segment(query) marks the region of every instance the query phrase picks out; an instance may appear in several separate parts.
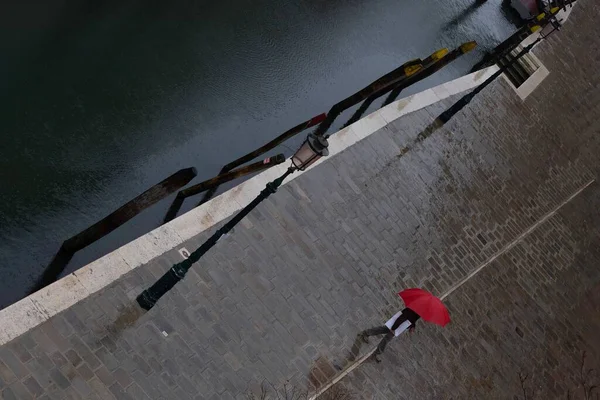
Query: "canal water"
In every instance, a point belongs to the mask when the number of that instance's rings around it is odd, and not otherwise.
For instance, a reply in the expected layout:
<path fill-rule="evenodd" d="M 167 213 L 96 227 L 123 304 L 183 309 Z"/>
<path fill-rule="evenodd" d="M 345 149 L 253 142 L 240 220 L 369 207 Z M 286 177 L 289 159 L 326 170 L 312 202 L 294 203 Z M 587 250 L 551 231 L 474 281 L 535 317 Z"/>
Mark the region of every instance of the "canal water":
<path fill-rule="evenodd" d="M 304 120 L 329 109 L 331 105 L 408 60 L 425 57 L 440 47 L 452 48 L 467 40 L 478 40 L 479 48 L 404 94 L 409 94 L 462 75 L 487 51 L 515 31 L 499 0 L 476 3 L 471 0 L 200 0 L 143 1 L 139 0 L 34 0 L 26 2 L 10 0 L 0 6 L 0 309 L 26 295 L 62 242 L 180 168 L 195 166 L 199 173 L 196 181 L 215 175 L 223 165 Z M 71 260 L 67 273 L 130 241 L 158 225 L 171 199 L 155 206 Z M 290 154 L 297 144 L 296 140 L 274 151 Z"/>

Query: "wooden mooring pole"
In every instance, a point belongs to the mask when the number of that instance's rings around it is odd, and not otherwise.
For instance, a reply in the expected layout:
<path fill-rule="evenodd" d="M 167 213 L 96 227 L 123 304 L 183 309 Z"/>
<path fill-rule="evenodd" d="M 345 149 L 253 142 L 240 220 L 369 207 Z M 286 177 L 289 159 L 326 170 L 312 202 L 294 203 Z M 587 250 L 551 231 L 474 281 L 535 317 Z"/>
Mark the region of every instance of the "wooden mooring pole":
<path fill-rule="evenodd" d="M 219 173 L 219 176 L 223 175 L 237 167 L 254 159 L 272 149 L 301 132 L 322 122 L 326 118 L 326 114 L 322 113 L 308 120 L 301 123 L 285 132 L 271 141 L 257 149 L 225 165 Z M 216 185 L 205 194 L 199 204 L 201 204 L 211 199 L 217 191 L 219 185 Z"/>
<path fill-rule="evenodd" d="M 463 44 L 449 53 L 443 49 L 432 54 L 424 60 L 424 68 L 404 82 L 402 82 L 393 89 L 385 100 L 382 106 L 388 105 L 397 99 L 402 90 L 413 84 L 422 80 L 430 76 L 458 58 L 474 49 L 478 44 L 474 41 L 463 43 Z"/>
<path fill-rule="evenodd" d="M 413 78 L 421 74 L 421 72 L 431 64 L 431 58 L 435 55 L 438 59 L 447 53 L 447 49 L 444 48 L 436 52 L 429 57 L 422 61 L 422 68 L 417 71 L 412 75 L 408 75 L 398 81 L 394 84 L 386 87 L 373 94 L 366 99 L 365 100 L 343 127 L 346 127 L 359 120 L 373 102 L 382 96 L 398 87 L 406 87 L 417 81 Z"/>
<path fill-rule="evenodd" d="M 419 59 L 415 59 L 404 64 L 398 68 L 383 76 L 370 84 L 361 90 L 334 105 L 327 114 L 326 118 L 317 128 L 314 132 L 315 135 L 328 137 L 326 133 L 333 123 L 336 118 L 344 111 L 353 106 L 366 99 L 370 96 L 382 90 L 415 73 L 422 68 L 422 61 Z"/>
<path fill-rule="evenodd" d="M 163 225 L 176 217 L 185 199 L 189 197 L 217 187 L 226 182 L 254 173 L 265 170 L 273 166 L 283 163 L 286 157 L 282 154 L 277 155 L 266 159 L 217 176 L 180 191 L 169 208 L 163 220 Z M 204 203 L 203 198 L 196 207 Z"/>
<path fill-rule="evenodd" d="M 194 167 L 180 170 L 144 192 L 98 222 L 72 237 L 64 241 L 60 248 L 34 287 L 34 292 L 56 281 L 76 252 L 88 246 L 113 231 L 150 206 L 165 198 L 191 181 L 198 174 Z"/>

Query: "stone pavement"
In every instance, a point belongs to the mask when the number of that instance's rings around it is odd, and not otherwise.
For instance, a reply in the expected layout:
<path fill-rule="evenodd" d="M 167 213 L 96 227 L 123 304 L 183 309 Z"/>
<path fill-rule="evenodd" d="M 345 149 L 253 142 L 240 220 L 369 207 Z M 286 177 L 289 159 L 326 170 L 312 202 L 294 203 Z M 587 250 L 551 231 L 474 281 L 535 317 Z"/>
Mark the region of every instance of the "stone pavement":
<path fill-rule="evenodd" d="M 225 238 L 151 312 L 140 313 L 133 299 L 181 257 L 176 249 L 129 273 L 107 288 L 0 348 L 0 391 L 3 399 L 243 399 L 267 380 L 276 386 L 286 382 L 313 391 L 344 363 L 357 331 L 380 322 L 402 305 L 395 294 L 401 287 L 420 286 L 441 294 L 495 254 L 598 175 L 600 95 L 599 53 L 600 39 L 594 34 L 599 5 L 582 0 L 563 29 L 535 52 L 552 73 L 524 104 L 502 80 L 489 87 L 447 126 L 400 158 L 400 149 L 448 105 L 449 101 L 409 114 L 281 188 Z M 573 384 L 573 366 L 581 349 L 599 355 L 591 333 L 598 323 L 597 309 L 580 302 L 600 281 L 599 185 L 595 182 L 511 250 L 506 252 L 447 299 L 454 322 L 444 329 L 422 324 L 417 335 L 392 342 L 381 365 L 365 364 L 336 386 L 361 398 L 512 398 L 519 391 L 518 371 L 530 372 L 532 385 L 546 398 L 562 397 Z M 201 234 L 184 244 L 188 250 L 200 245 L 212 231 Z"/>
<path fill-rule="evenodd" d="M 522 395 L 518 373 L 528 374 L 527 390 L 536 394 L 534 398 L 545 399 L 567 398 L 569 389 L 573 393 L 578 387 L 582 351 L 587 351 L 593 363 L 590 368 L 599 366 L 600 301 L 596 300 L 592 310 L 580 309 L 590 305 L 588 297 L 600 294 L 598 265 L 600 261 L 600 217 L 597 210 L 600 203 L 600 185 L 594 184 L 513 248 L 496 259 L 476 276 L 447 298 L 445 302 L 452 311 L 452 324 L 445 329 L 422 325 L 417 334 L 392 342 L 384 357 L 385 365 L 375 365 L 368 361 L 342 379 L 331 391 L 354 394 L 358 398 L 507 399 Z"/>

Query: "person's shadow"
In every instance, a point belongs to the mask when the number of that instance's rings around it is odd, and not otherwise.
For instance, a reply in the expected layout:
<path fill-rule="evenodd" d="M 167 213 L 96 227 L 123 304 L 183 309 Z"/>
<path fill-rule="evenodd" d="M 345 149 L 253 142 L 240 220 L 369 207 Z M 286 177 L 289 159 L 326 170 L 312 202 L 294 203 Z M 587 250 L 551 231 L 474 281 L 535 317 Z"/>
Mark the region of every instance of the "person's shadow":
<path fill-rule="evenodd" d="M 353 363 L 355 362 L 360 353 L 360 350 L 363 344 L 366 344 L 359 335 L 356 335 L 351 347 L 345 358 L 342 359 L 340 363 L 334 364 L 336 368 L 340 371 L 345 369 Z"/>
<path fill-rule="evenodd" d="M 363 344 L 366 344 L 359 335 L 357 335 L 346 358 L 348 362 L 352 362 L 355 361 L 358 356 L 360 352 L 360 349 Z"/>

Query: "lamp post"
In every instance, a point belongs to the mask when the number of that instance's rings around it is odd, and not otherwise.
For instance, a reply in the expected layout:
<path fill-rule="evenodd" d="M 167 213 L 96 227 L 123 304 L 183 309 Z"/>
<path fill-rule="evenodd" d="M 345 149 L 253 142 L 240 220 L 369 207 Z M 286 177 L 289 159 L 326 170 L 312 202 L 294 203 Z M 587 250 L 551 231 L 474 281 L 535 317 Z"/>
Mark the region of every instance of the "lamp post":
<path fill-rule="evenodd" d="M 268 183 L 258 196 L 215 233 L 198 248 L 190 254 L 188 258 L 179 263 L 174 265 L 160 278 L 149 288 L 142 292 L 136 299 L 139 305 L 146 310 L 150 310 L 162 296 L 174 287 L 176 283 L 183 279 L 188 270 L 209 250 L 216 244 L 221 237 L 230 231 L 247 215 L 264 200 L 274 193 L 288 176 L 298 170 L 304 170 L 314 163 L 320 158 L 328 155 L 328 143 L 326 139 L 322 137 L 310 134 L 292 158 L 292 164 L 283 175 L 273 181 Z"/>

